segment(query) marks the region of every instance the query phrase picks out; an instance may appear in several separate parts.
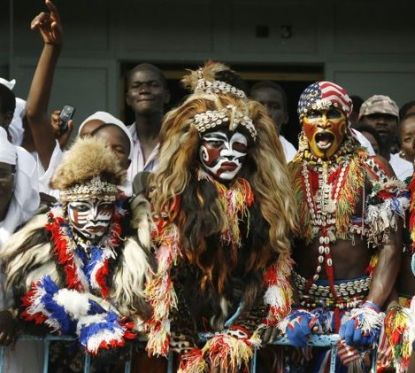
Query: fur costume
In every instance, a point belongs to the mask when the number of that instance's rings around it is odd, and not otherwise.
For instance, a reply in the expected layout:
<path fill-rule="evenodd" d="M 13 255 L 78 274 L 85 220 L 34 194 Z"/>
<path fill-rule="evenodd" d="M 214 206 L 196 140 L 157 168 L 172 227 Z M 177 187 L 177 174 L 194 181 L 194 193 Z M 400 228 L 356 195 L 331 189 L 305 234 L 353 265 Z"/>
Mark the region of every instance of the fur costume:
<path fill-rule="evenodd" d="M 115 187 L 121 184 L 124 176 L 116 158 L 101 140 L 94 138 L 79 139 L 65 155 L 52 180 L 52 187 L 61 190 L 61 205 L 55 206 L 47 212 L 36 216 L 13 236 L 3 251 L 1 258 L 7 278 L 7 286 L 14 289 L 17 309 L 21 318 L 48 326 L 54 333 L 76 335 L 88 352 L 95 354 L 101 348 L 110 348 L 124 345 L 126 340 L 134 338 L 136 331 L 142 330 L 142 324 L 150 309 L 143 300 L 144 285 L 152 273 L 148 252 L 150 244 L 149 235 L 141 234 L 138 239 L 127 235 L 131 229 L 126 225 L 128 211 L 124 209 L 124 200 Z M 114 212 L 106 233 L 96 242 L 83 239 L 78 235 L 69 222 L 66 208 L 68 201 L 81 201 L 86 199 L 109 201 L 114 204 Z M 141 221 L 142 209 L 138 209 L 133 221 Z"/>
<path fill-rule="evenodd" d="M 235 371 L 246 366 L 255 348 L 260 346 L 263 328 L 276 325 L 289 311 L 291 302 L 291 290 L 288 279 L 291 268 L 289 235 L 295 227 L 295 208 L 282 149 L 273 124 L 261 105 L 242 97 L 241 91 L 225 81 L 215 81 L 219 70 L 224 78 L 234 74 L 222 64 L 209 63 L 197 72 L 192 72 L 184 81 L 195 92 L 179 107 L 168 113 L 162 126 L 161 147 L 159 168 L 150 181 L 154 228 L 152 232 L 154 249 L 158 262 L 158 271 L 146 287 L 146 296 L 153 308 L 153 316 L 148 323 L 149 330 L 148 353 L 155 355 L 166 355 L 170 349 L 181 352 L 180 372 L 202 372 L 211 367 L 220 367 L 228 371 Z M 246 158 L 237 176 L 228 183 L 219 181 L 203 170 L 197 154 L 203 134 L 213 129 L 217 131 L 243 132 L 249 140 Z M 208 333 L 206 343 L 200 343 L 197 336 L 202 332 Z"/>

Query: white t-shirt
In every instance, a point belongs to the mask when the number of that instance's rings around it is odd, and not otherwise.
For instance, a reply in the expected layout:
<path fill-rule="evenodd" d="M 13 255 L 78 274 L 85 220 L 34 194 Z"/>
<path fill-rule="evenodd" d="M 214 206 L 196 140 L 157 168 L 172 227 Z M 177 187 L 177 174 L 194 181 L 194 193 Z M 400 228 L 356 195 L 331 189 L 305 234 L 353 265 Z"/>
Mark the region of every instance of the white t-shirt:
<path fill-rule="evenodd" d="M 398 153 L 394 154 L 392 154 L 391 153 L 389 162 L 396 175 L 397 178 L 403 181 L 404 181 L 413 174 L 413 167 L 412 163 L 400 157 Z"/>
<path fill-rule="evenodd" d="M 293 144 L 288 141 L 284 136 L 280 135 L 279 137 L 281 144 L 282 144 L 286 160 L 287 164 L 288 163 L 293 159 L 297 152 L 297 151 Z"/>
<path fill-rule="evenodd" d="M 355 129 L 352 129 L 352 132 L 355 137 L 363 147 L 367 149 L 368 154 L 372 156 L 376 155 L 376 154 L 371 144 L 367 138 L 360 132 Z"/>

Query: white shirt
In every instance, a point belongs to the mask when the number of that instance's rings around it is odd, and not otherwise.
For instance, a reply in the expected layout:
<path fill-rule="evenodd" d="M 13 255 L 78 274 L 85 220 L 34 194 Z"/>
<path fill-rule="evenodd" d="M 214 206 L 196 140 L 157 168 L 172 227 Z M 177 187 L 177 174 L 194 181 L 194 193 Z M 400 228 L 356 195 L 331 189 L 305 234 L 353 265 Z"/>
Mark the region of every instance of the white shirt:
<path fill-rule="evenodd" d="M 288 141 L 284 136 L 280 135 L 279 138 L 281 143 L 283 147 L 284 155 L 285 153 L 286 162 L 288 163 L 293 159 L 297 152 L 297 151 L 293 144 Z"/>
<path fill-rule="evenodd" d="M 34 214 L 38 208 L 40 200 L 39 195 L 37 168 L 36 163 L 28 152 L 23 148 L 15 146 L 17 158 L 15 178 L 15 184 L 11 200 L 4 220 L 0 222 L 0 250 L 6 244 L 10 237 L 16 230 L 21 225 L 30 219 Z M 0 268 L 0 310 L 10 307 L 12 302 L 12 295 L 9 290 L 8 294 L 3 287 L 4 283 L 3 273 Z"/>
<path fill-rule="evenodd" d="M 363 147 L 367 149 L 368 154 L 372 156 L 376 155 L 376 154 L 371 144 L 367 138 L 360 132 L 355 129 L 351 129 L 353 134 L 355 137 Z"/>
<path fill-rule="evenodd" d="M 389 162 L 396 175 L 397 178 L 403 181 L 404 181 L 413 174 L 413 167 L 412 163 L 400 157 L 398 153 L 394 154 L 392 154 L 391 153 Z"/>
<path fill-rule="evenodd" d="M 157 165 L 157 157 L 159 150 L 159 144 L 157 144 L 146 161 L 144 159 L 144 154 L 137 132 L 136 127 L 134 122 L 132 125 L 128 126 L 133 142 L 133 150 L 131 162 L 130 166 L 127 172 L 127 178 L 132 182 L 137 173 L 144 171 L 151 171 L 155 169 Z"/>

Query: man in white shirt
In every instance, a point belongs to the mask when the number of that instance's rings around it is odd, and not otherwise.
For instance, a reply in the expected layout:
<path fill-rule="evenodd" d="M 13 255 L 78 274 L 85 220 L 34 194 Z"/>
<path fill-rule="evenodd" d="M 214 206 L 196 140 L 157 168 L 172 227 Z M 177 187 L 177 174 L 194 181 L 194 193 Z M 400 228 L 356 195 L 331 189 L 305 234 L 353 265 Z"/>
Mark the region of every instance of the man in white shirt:
<path fill-rule="evenodd" d="M 37 166 L 35 161 L 27 151 L 10 143 L 5 129 L 0 126 L 0 253 L 13 233 L 25 222 L 32 217 L 39 205 L 39 196 L 37 180 Z M 29 341 L 18 341 L 14 348 L 6 350 L 2 368 L 4 372 L 22 373 L 27 371 L 34 372 L 41 372 L 43 363 L 43 345 Z M 13 295 L 11 289 L 6 292 L 4 272 L 0 269 L 0 345 L 9 345 L 15 337 L 15 329 L 16 325 L 13 319 L 13 315 L 10 309 L 13 304 Z"/>
<path fill-rule="evenodd" d="M 128 179 L 133 180 L 135 175 L 139 172 L 144 171 L 152 171 L 156 164 L 156 158 L 158 151 L 159 137 L 165 106 L 170 101 L 170 94 L 167 86 L 167 82 L 161 71 L 154 65 L 143 63 L 133 68 L 127 75 L 127 86 L 126 101 L 133 111 L 135 116 L 135 122 L 128 127 L 133 141 L 133 150 L 130 167 L 128 171 Z"/>

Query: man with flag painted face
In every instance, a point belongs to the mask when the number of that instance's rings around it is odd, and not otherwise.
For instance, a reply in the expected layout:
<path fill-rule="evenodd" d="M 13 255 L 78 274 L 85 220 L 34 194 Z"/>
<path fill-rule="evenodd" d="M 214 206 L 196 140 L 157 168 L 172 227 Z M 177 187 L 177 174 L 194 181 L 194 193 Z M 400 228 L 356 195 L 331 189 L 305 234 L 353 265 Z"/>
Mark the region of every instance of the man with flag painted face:
<path fill-rule="evenodd" d="M 326 334 L 339 333 L 341 337 L 339 356 L 344 364 L 358 363 L 361 357 L 361 348 L 377 342 L 383 321 L 384 315 L 382 311 L 396 278 L 399 265 L 401 242 L 401 221 L 408 203 L 405 187 L 394 176 L 393 172 L 384 160 L 375 156 L 369 156 L 353 136 L 349 126 L 349 116 L 352 110 L 352 102 L 345 89 L 332 82 L 323 81 L 310 84 L 299 98 L 298 112 L 302 129 L 298 153 L 290 165 L 301 222 L 294 246 L 293 255 L 296 265 L 292 274 L 292 279 L 297 298 L 295 309 L 286 319 L 286 324 L 283 331 L 294 346 L 301 347 L 305 346 L 309 335 L 314 332 Z M 317 362 L 329 360 L 315 356 Z"/>

